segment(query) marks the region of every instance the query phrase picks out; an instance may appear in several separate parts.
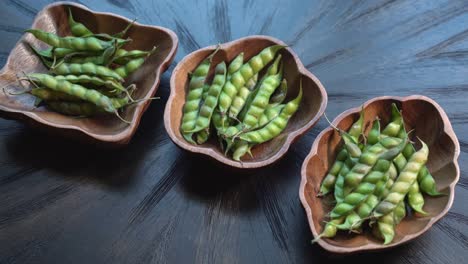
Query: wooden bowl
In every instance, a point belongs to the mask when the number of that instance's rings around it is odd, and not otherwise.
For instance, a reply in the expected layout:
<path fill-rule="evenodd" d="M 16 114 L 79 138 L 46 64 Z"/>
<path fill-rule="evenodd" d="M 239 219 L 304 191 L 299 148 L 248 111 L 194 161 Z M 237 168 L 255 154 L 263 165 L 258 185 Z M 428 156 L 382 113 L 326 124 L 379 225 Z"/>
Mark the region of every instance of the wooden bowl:
<path fill-rule="evenodd" d="M 392 103 L 396 103 L 401 110 L 408 130 L 415 129 L 412 136 L 421 138 L 429 147 L 430 153 L 427 165 L 437 184 L 437 189 L 447 195 L 438 197 L 431 197 L 424 195 L 425 201 L 424 210 L 429 213 L 427 217 L 417 217 L 413 215 L 406 216 L 396 228 L 396 234 L 392 243 L 384 246 L 382 241 L 376 238 L 368 231 L 358 235 L 345 234 L 340 232 L 335 238 L 318 240 L 318 244 L 327 250 L 338 253 L 348 253 L 369 250 L 376 250 L 393 247 L 407 242 L 419 236 L 429 229 L 432 225 L 447 213 L 453 203 L 455 186 L 459 179 L 459 167 L 457 161 L 460 151 L 459 143 L 445 112 L 436 102 L 425 96 L 413 95 L 415 96 L 401 97 L 385 96 L 376 98 L 364 103 L 365 117 L 366 124 L 370 124 L 377 116 L 381 119 L 382 124 L 387 124 L 390 119 Z M 317 237 L 322 231 L 326 214 L 331 210 L 331 197 L 318 198 L 317 194 L 322 180 L 337 155 L 337 150 L 341 143 L 340 135 L 330 127 L 322 131 L 317 137 L 313 144 L 310 154 L 306 158 L 301 169 L 302 179 L 299 194 L 302 203 L 306 211 L 310 227 L 314 236 Z M 347 130 L 358 118 L 361 106 L 348 110 L 339 115 L 332 123 L 340 129 Z"/>
<path fill-rule="evenodd" d="M 18 96 L 7 95 L 0 91 L 0 115 L 5 118 L 22 120 L 30 124 L 52 132 L 66 135 L 86 141 L 97 142 L 103 142 L 109 145 L 118 145 L 127 144 L 138 127 L 142 115 L 149 105 L 150 101 L 144 101 L 126 108 L 122 116 L 127 120 L 131 120 L 131 125 L 125 124 L 112 115 L 92 118 L 76 118 L 63 115 L 50 111 L 44 107 L 34 108 L 34 97 L 26 94 Z M 171 30 L 161 27 L 145 25 L 134 23 L 127 35 L 134 40 L 124 48 L 132 49 L 149 50 L 157 45 L 157 51 L 151 56 L 147 60 L 141 68 L 127 78 L 127 83 L 135 83 L 137 87 L 134 98 L 148 98 L 154 95 L 159 84 L 161 75 L 168 67 L 172 61 L 178 46 L 177 36 Z M 37 28 L 62 35 L 71 35 L 67 20 L 68 16 L 67 7 L 71 9 L 75 20 L 81 22 L 95 32 L 112 34 L 120 31 L 132 21 L 124 17 L 108 13 L 95 12 L 79 4 L 71 3 L 56 3 L 47 6 L 37 15 L 31 28 Z M 16 74 L 36 72 L 46 72 L 47 70 L 29 48 L 26 42 L 42 49 L 48 46 L 36 39 L 30 34 L 25 34 L 18 42 L 10 54 L 5 66 L 0 72 L 0 87 L 6 86 L 16 81 Z"/>
<path fill-rule="evenodd" d="M 299 89 L 299 82 L 302 78 L 303 91 L 304 95 L 299 110 L 290 121 L 287 127 L 280 136 L 268 142 L 255 146 L 252 150 L 254 159 L 244 155 L 242 163 L 235 161 L 223 154 L 215 137 L 201 145 L 193 145 L 184 140 L 180 132 L 180 128 L 182 116 L 182 111 L 186 98 L 188 87 L 188 73 L 194 70 L 199 63 L 218 47 L 214 45 L 193 52 L 180 61 L 174 70 L 171 77 L 171 93 L 166 106 L 164 120 L 166 129 L 170 137 L 178 146 L 191 152 L 207 155 L 227 165 L 239 168 L 257 168 L 271 164 L 283 156 L 294 141 L 312 127 L 318 120 L 323 113 L 327 103 L 327 95 L 325 89 L 317 78 L 305 68 L 291 48 L 286 48 L 281 51 L 284 65 L 284 76 L 289 83 L 287 101 L 297 96 Z M 213 58 L 213 66 L 222 61 L 231 62 L 239 53 L 244 52 L 245 62 L 266 47 L 277 44 L 286 45 L 282 41 L 268 36 L 250 36 L 220 45 L 220 49 Z"/>

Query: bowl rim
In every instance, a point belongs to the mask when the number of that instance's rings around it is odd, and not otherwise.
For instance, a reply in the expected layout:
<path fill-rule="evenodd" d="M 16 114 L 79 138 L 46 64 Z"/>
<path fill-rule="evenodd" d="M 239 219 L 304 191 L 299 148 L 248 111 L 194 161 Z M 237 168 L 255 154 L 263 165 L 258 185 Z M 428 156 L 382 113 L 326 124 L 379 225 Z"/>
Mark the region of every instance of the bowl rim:
<path fill-rule="evenodd" d="M 278 160 L 285 155 L 292 143 L 301 135 L 313 127 L 323 114 L 327 105 L 328 99 L 326 91 L 323 85 L 316 76 L 309 71 L 303 64 L 296 53 L 282 41 L 274 37 L 263 35 L 250 35 L 245 37 L 240 38 L 224 43 L 220 44 L 222 49 L 226 50 L 237 43 L 252 39 L 258 39 L 267 40 L 280 45 L 285 45 L 287 50 L 292 56 L 298 68 L 299 73 L 311 79 L 317 86 L 322 98 L 317 114 L 308 122 L 302 127 L 288 134 L 286 140 L 279 150 L 274 155 L 263 161 L 248 161 L 250 162 L 235 161 L 227 157 L 216 152 L 211 148 L 204 148 L 197 145 L 193 145 L 183 140 L 179 140 L 172 129 L 172 122 L 170 117 L 173 110 L 173 102 L 176 94 L 175 90 L 176 84 L 176 76 L 188 59 L 199 53 L 210 50 L 214 50 L 219 45 L 211 45 L 194 51 L 186 55 L 176 66 L 172 73 L 170 83 L 170 95 L 167 102 L 164 114 L 164 123 L 166 130 L 172 141 L 180 147 L 190 152 L 206 155 L 224 164 L 241 169 L 250 169 L 263 167 L 271 164 Z"/>
<path fill-rule="evenodd" d="M 327 242 L 327 239 L 321 239 L 317 241 L 320 246 L 328 251 L 336 253 L 354 253 L 360 251 L 375 251 L 394 247 L 408 242 L 418 237 L 429 229 L 430 227 L 447 214 L 453 203 L 455 192 L 455 186 L 459 180 L 460 176 L 460 171 L 458 162 L 458 158 L 460 154 L 460 147 L 458 139 L 453 129 L 450 121 L 447 115 L 441 106 L 431 98 L 421 95 L 411 95 L 406 97 L 394 96 L 384 96 L 376 97 L 367 101 L 361 106 L 356 107 L 346 110 L 340 114 L 333 120 L 332 124 L 337 125 L 346 117 L 352 114 L 359 113 L 362 107 L 365 108 L 369 105 L 377 101 L 393 100 L 401 102 L 413 100 L 419 100 L 427 102 L 434 106 L 439 113 L 443 121 L 444 125 L 443 131 L 451 138 L 455 146 L 452 162 L 455 166 L 456 174 L 454 181 L 448 185 L 450 190 L 447 204 L 441 213 L 431 217 L 427 225 L 420 231 L 396 243 L 392 243 L 388 245 L 377 245 L 369 244 L 357 247 L 347 248 L 334 245 Z M 312 210 L 307 201 L 305 195 L 305 187 L 307 183 L 307 175 L 306 171 L 311 158 L 317 155 L 319 141 L 325 134 L 334 129 L 328 126 L 316 137 L 309 153 L 305 159 L 301 168 L 301 182 L 299 190 L 299 195 L 302 205 L 305 209 L 309 226 L 314 236 L 317 237 L 318 233 L 314 225 L 312 218 Z"/>
<path fill-rule="evenodd" d="M 11 108 L 0 104 L 0 111 L 6 113 L 22 115 L 26 117 L 26 121 L 32 121 L 42 125 L 52 127 L 56 129 L 63 129 L 72 130 L 98 141 L 109 143 L 123 144 L 127 144 L 135 133 L 141 120 L 143 114 L 149 106 L 150 101 L 143 101 L 136 104 L 134 114 L 130 124 L 120 132 L 116 134 L 99 134 L 87 131 L 80 126 L 59 124 L 46 120 L 37 115 L 34 111 L 22 110 L 15 108 Z M 167 69 L 174 58 L 178 47 L 178 37 L 172 30 L 164 27 L 139 23 L 135 21 L 134 25 L 158 30 L 167 33 L 173 44 L 168 54 L 161 63 L 161 64 L 154 72 L 158 77 L 146 95 L 153 96 L 156 92 L 158 88 L 163 74 Z M 95 15 L 102 15 L 109 16 L 124 20 L 129 23 L 134 21 L 118 14 L 107 12 L 101 12 L 95 11 L 82 4 L 65 1 L 61 1 L 48 4 L 37 13 L 30 28 L 36 28 L 40 17 L 51 8 L 58 6 L 71 6 L 88 11 Z M 11 50 L 3 68 L 0 71 L 0 75 L 6 71 L 11 62 L 13 50 L 24 41 L 26 34 L 23 34 Z M 21 118 L 13 118 L 16 119 L 23 119 Z"/>

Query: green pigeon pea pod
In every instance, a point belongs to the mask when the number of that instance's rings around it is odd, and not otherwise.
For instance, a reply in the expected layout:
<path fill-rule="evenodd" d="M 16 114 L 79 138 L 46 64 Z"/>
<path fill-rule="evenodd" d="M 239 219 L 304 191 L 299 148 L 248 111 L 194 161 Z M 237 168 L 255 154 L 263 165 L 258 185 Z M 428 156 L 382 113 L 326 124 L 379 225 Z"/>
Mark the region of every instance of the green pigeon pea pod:
<path fill-rule="evenodd" d="M 416 181 L 411 185 L 407 195 L 408 202 L 411 208 L 416 212 L 423 215 L 427 215 L 427 213 L 423 210 L 424 202 L 425 204 L 424 198 L 420 190 L 418 182 Z"/>
<path fill-rule="evenodd" d="M 129 75 L 137 70 L 143 65 L 147 58 L 151 55 L 156 51 L 156 46 L 147 56 L 143 57 L 136 58 L 129 61 L 125 64 L 119 67 L 114 70 L 121 78 L 125 78 L 129 76 Z"/>
<path fill-rule="evenodd" d="M 258 80 L 258 74 L 255 74 L 252 78 L 248 80 L 246 84 L 242 87 L 239 90 L 236 96 L 235 96 L 229 109 L 229 117 L 237 120 L 237 116 L 244 106 L 247 99 L 252 92 Z"/>
<path fill-rule="evenodd" d="M 342 218 L 336 219 L 334 219 L 327 223 L 326 224 L 321 234 L 313 240 L 312 239 L 312 243 L 314 243 L 323 238 L 330 238 L 335 236 L 338 230 L 337 227 L 337 225 L 342 224 L 345 219 L 343 216 Z"/>
<path fill-rule="evenodd" d="M 392 137 L 384 137 L 379 140 L 379 142 L 366 149 L 359 158 L 358 162 L 353 166 L 350 171 L 345 177 L 345 185 L 351 189 L 357 187 L 361 181 L 371 170 L 378 160 L 391 160 L 400 153 L 405 145 L 406 145 L 407 139 L 401 140 L 403 139 Z"/>
<path fill-rule="evenodd" d="M 348 173 L 350 169 L 354 164 L 348 156 L 346 151 L 346 158 L 342 165 L 337 165 L 341 167 L 340 171 L 335 175 L 330 175 L 329 177 L 330 171 L 325 177 L 320 188 L 319 195 L 324 195 L 334 189 L 335 200 L 342 201 L 344 197 L 344 176 Z M 357 142 L 363 130 L 364 116 L 364 109 L 361 109 L 358 120 L 356 120 L 348 131 L 348 135 L 350 135 L 354 140 L 354 142 Z M 340 151 L 345 150 L 345 146 L 342 146 Z M 341 163 L 341 160 L 336 160 L 335 163 Z M 330 167 L 332 168 L 336 165 L 334 164 Z M 327 186 L 322 186 L 325 184 Z"/>
<path fill-rule="evenodd" d="M 417 176 L 419 171 L 425 164 L 428 158 L 429 150 L 426 144 L 421 141 L 422 146 L 420 150 L 414 153 L 409 159 L 403 170 L 400 173 L 394 184 L 392 186 L 388 194 L 383 201 L 381 201 L 374 211 L 373 216 L 378 217 L 385 215 L 394 210 L 397 205 L 402 201 L 409 191 L 412 184 L 417 181 Z"/>
<path fill-rule="evenodd" d="M 192 130 L 196 127 L 196 123 L 199 110 L 202 99 L 205 82 L 210 68 L 212 59 L 218 50 L 216 50 L 211 54 L 198 65 L 193 72 L 190 77 L 190 79 L 186 101 L 183 108 L 183 114 L 181 126 L 181 132 L 184 138 L 189 142 L 193 144 L 197 144 L 192 138 L 193 133 L 188 131 Z"/>
<path fill-rule="evenodd" d="M 380 122 L 378 118 L 375 120 L 374 121 L 372 127 L 367 137 L 367 147 L 368 147 L 375 144 L 379 142 L 380 136 Z"/>
<path fill-rule="evenodd" d="M 404 125 L 403 118 L 400 111 L 396 105 L 397 104 L 393 103 L 391 109 L 391 121 L 384 129 L 380 134 L 392 137 L 397 137 L 398 135 L 401 131 L 401 127 Z"/>
<path fill-rule="evenodd" d="M 210 86 L 209 84 L 205 83 L 204 87 L 203 88 L 202 101 L 203 103 L 206 99 L 208 95 L 208 93 Z"/>
<path fill-rule="evenodd" d="M 260 116 L 258 123 L 254 128 L 255 129 L 261 127 L 262 127 L 268 123 L 272 120 L 279 115 L 285 106 L 285 104 L 281 104 L 276 106 L 267 108 L 264 113 Z"/>
<path fill-rule="evenodd" d="M 112 78 L 119 81 L 123 81 L 122 77 L 112 70 L 104 66 L 96 65 L 92 63 L 76 64 L 78 63 L 61 63 L 55 67 L 51 69 L 51 72 L 58 75 L 88 75 L 100 77 L 105 78 Z"/>
<path fill-rule="evenodd" d="M 52 102 L 47 102 L 47 107 L 54 111 L 65 115 L 76 116 L 92 116 L 100 112 L 98 108 L 94 104 L 86 102 L 78 102 L 56 101 L 50 101 Z"/>
<path fill-rule="evenodd" d="M 392 211 L 385 215 L 384 215 L 377 220 L 376 233 L 383 238 L 384 242 L 384 246 L 392 242 L 394 238 L 395 234 L 395 229 L 394 212 Z"/>
<path fill-rule="evenodd" d="M 70 8 L 68 8 L 68 22 L 72 35 L 76 37 L 84 37 L 93 35 L 94 33 L 81 23 L 75 21 L 74 19 Z"/>
<path fill-rule="evenodd" d="M 45 101 L 67 101 L 76 102 L 81 101 L 81 99 L 71 95 L 46 88 L 35 88 L 30 91 L 32 95 Z"/>
<path fill-rule="evenodd" d="M 270 102 L 269 107 L 275 106 L 280 104 L 285 100 L 287 93 L 288 88 L 286 79 L 283 79 L 281 82 L 279 87 L 270 98 Z"/>
<path fill-rule="evenodd" d="M 360 217 L 356 212 L 352 211 L 345 217 L 345 219 L 343 223 L 336 226 L 338 230 L 347 230 L 356 231 L 360 226 L 360 222 L 361 218 Z"/>
<path fill-rule="evenodd" d="M 394 211 L 394 217 L 395 225 L 399 224 L 406 215 L 406 207 L 404 201 L 401 201 L 396 207 Z"/>
<path fill-rule="evenodd" d="M 96 76 L 86 75 L 74 75 L 70 74 L 72 75 L 58 75 L 54 77 L 58 80 L 65 80 L 72 83 L 81 84 L 90 84 L 101 87 L 104 87 L 111 90 L 127 91 L 120 83 L 115 81 L 111 79 L 104 79 Z"/>
<path fill-rule="evenodd" d="M 195 134 L 197 144 L 202 144 L 206 142 L 209 138 L 210 133 L 209 129 L 204 129 L 206 130 L 202 130 L 196 133 L 196 136 Z"/>
<path fill-rule="evenodd" d="M 71 54 L 76 53 L 76 51 L 71 49 L 59 48 L 57 48 L 51 47 L 44 50 L 39 50 L 29 43 L 27 43 L 28 45 L 34 53 L 38 56 L 42 58 L 53 59 L 54 57 L 59 59 Z M 94 54 L 92 53 L 87 53 L 90 54 Z"/>
<path fill-rule="evenodd" d="M 275 90 L 279 85 L 281 80 L 281 74 L 276 74 L 278 75 L 273 75 L 266 78 L 259 88 L 258 92 L 253 99 L 250 105 L 242 122 L 245 128 L 249 129 L 257 125 L 260 117 L 264 112 L 268 105 L 269 100 L 271 96 Z"/>
<path fill-rule="evenodd" d="M 153 50 L 157 47 L 153 47 L 153 49 L 149 51 L 136 50 L 132 50 L 128 51 L 124 49 L 118 49 L 116 52 L 112 61 L 114 63 L 121 65 L 127 64 L 131 60 L 139 58 L 146 57 L 152 54 Z"/>
<path fill-rule="evenodd" d="M 71 49 L 77 51 L 101 51 L 113 45 L 113 41 L 103 41 L 97 38 L 93 37 L 60 37 L 55 34 L 36 29 L 29 29 L 24 32 L 31 33 L 38 39 L 54 47 L 61 48 Z M 129 40 L 117 40 L 118 44 L 122 45 L 129 42 Z"/>
<path fill-rule="evenodd" d="M 340 172 L 344 164 L 344 163 L 348 157 L 348 154 L 346 149 L 342 148 L 338 154 L 335 161 L 324 178 L 321 184 L 318 196 L 322 196 L 330 192 L 333 188 L 335 184 L 337 176 Z"/>
<path fill-rule="evenodd" d="M 244 61 L 244 53 L 242 52 L 234 58 L 231 62 L 228 67 L 227 74 L 227 79 L 229 80 L 232 75 L 233 74 L 239 70 L 242 66 Z"/>
<path fill-rule="evenodd" d="M 252 156 L 251 152 L 251 148 L 255 145 L 250 143 L 240 140 L 234 144 L 233 159 L 237 161 L 240 161 L 242 157 L 246 154 L 250 154 Z"/>
<path fill-rule="evenodd" d="M 218 107 L 222 117 L 225 117 L 232 103 L 232 101 L 237 94 L 239 89 L 251 78 L 266 66 L 270 62 L 274 59 L 276 53 L 284 47 L 283 45 L 274 45 L 264 49 L 258 54 L 253 57 L 246 63 L 241 66 L 238 71 L 234 72 L 224 86 L 219 99 L 219 103 Z"/>
<path fill-rule="evenodd" d="M 302 83 L 297 97 L 286 104 L 279 116 L 275 118 L 262 128 L 242 134 L 238 137 L 241 139 L 249 142 L 259 144 L 268 141 L 277 136 L 285 129 L 289 120 L 294 114 L 298 110 L 302 97 L 303 93 L 302 88 Z"/>
<path fill-rule="evenodd" d="M 110 98 L 97 91 L 92 89 L 88 89 L 80 85 L 69 82 L 65 80 L 59 80 L 52 76 L 47 74 L 37 73 L 34 73 L 26 75 L 27 80 L 36 84 L 43 87 L 59 92 L 65 93 L 72 96 L 79 98 L 84 101 L 92 103 L 101 108 L 107 112 L 116 113 L 117 111 L 115 107 L 114 107 Z"/>
<path fill-rule="evenodd" d="M 418 181 L 420 189 L 425 193 L 431 196 L 438 196 L 443 194 L 437 191 L 437 190 L 435 181 L 433 177 L 430 173 L 426 165 L 419 171 L 417 181 Z M 407 160 L 415 151 L 414 147 L 412 144 L 408 144 L 403 150 L 403 154 Z"/>
<path fill-rule="evenodd" d="M 345 196 L 344 200 L 336 205 L 333 209 L 330 214 L 331 218 L 334 219 L 345 216 L 365 200 L 368 196 L 374 192 L 377 183 L 382 180 L 385 174 L 388 170 L 392 161 L 381 159 L 373 166 L 372 171 L 365 176 L 360 184 L 349 194 Z"/>
<path fill-rule="evenodd" d="M 190 133 L 197 132 L 209 128 L 211 120 L 212 115 L 216 107 L 218 101 L 219 95 L 226 80 L 226 66 L 225 62 L 220 62 L 215 68 L 215 76 L 211 85 L 208 91 L 208 94 L 205 100 L 201 106 L 199 113 L 196 120 L 195 128 L 191 130 L 185 130 Z"/>
<path fill-rule="evenodd" d="M 71 63 L 76 63 L 81 64 L 88 63 L 92 63 L 96 65 L 106 66 L 109 65 L 117 49 L 117 46 L 115 41 L 114 45 L 106 49 L 101 53 L 103 54 L 92 56 L 75 56 L 65 60 L 66 62 Z"/>

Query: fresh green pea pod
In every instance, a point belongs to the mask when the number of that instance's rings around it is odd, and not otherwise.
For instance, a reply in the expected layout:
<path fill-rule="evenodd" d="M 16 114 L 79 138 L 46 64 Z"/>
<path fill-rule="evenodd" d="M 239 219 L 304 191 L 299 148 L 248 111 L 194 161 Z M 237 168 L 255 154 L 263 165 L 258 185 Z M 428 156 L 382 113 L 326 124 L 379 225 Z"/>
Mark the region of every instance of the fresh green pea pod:
<path fill-rule="evenodd" d="M 240 54 L 233 59 L 229 65 L 227 73 L 227 79 L 229 80 L 232 75 L 242 67 L 244 59 L 244 54 L 242 51 Z"/>
<path fill-rule="evenodd" d="M 78 102 L 56 101 L 50 101 L 52 102 L 47 102 L 47 107 L 54 111 L 65 115 L 76 116 L 92 116 L 98 113 L 99 109 L 94 104 L 86 102 Z"/>
<path fill-rule="evenodd" d="M 149 51 L 136 50 L 132 50 L 128 51 L 124 49 L 118 49 L 115 54 L 114 58 L 111 62 L 121 65 L 127 64 L 130 61 L 134 59 L 150 56 L 153 51 L 155 48 L 154 46 L 153 49 Z"/>
<path fill-rule="evenodd" d="M 68 22 L 72 35 L 76 37 L 84 37 L 93 35 L 94 33 L 81 23 L 75 21 L 74 19 L 70 8 L 68 8 Z"/>
<path fill-rule="evenodd" d="M 183 114 L 181 126 L 181 132 L 184 138 L 189 142 L 193 144 L 197 144 L 192 138 L 193 133 L 187 131 L 193 130 L 196 126 L 197 119 L 200 106 L 202 100 L 205 83 L 210 67 L 212 59 L 218 50 L 217 49 L 199 64 L 193 72 L 190 77 L 188 92 L 186 97 L 186 101 L 183 108 Z"/>
<path fill-rule="evenodd" d="M 232 103 L 233 98 L 237 95 L 239 89 L 244 86 L 247 81 L 266 66 L 269 62 L 273 60 L 277 52 L 283 48 L 283 45 L 275 45 L 266 48 L 262 50 L 259 54 L 253 57 L 239 69 L 239 70 L 232 74 L 231 78 L 227 81 L 222 91 L 219 99 L 219 103 L 218 107 L 222 117 L 225 117 Z"/>
<path fill-rule="evenodd" d="M 420 191 L 417 181 L 411 185 L 407 195 L 409 206 L 416 212 L 423 215 L 428 215 L 426 214 L 428 213 L 423 210 L 424 203 L 424 199 L 422 194 Z"/>
<path fill-rule="evenodd" d="M 376 185 L 384 176 L 390 167 L 391 161 L 382 159 L 379 159 L 373 168 L 372 171 L 365 176 L 360 184 L 349 194 L 345 196 L 344 200 L 336 205 L 333 209 L 330 214 L 331 218 L 334 219 L 345 216 L 361 203 L 371 194 L 374 192 Z"/>
<path fill-rule="evenodd" d="M 377 224 L 378 231 L 377 234 L 378 234 L 382 237 L 384 241 L 384 245 L 386 245 L 392 242 L 394 238 L 395 234 L 395 229 L 394 212 L 392 211 L 385 215 L 384 215 L 378 219 Z"/>
<path fill-rule="evenodd" d="M 395 225 L 399 224 L 401 221 L 406 215 L 406 207 L 404 201 L 401 201 L 396 207 L 394 211 L 394 219 Z"/>
<path fill-rule="evenodd" d="M 237 117 L 240 111 L 241 111 L 245 104 L 247 99 L 254 89 L 256 84 L 258 80 L 258 74 L 255 74 L 252 78 L 248 80 L 246 84 L 242 87 L 239 90 L 236 96 L 235 96 L 229 109 L 229 117 L 233 119 L 237 119 Z"/>
<path fill-rule="evenodd" d="M 210 133 L 208 128 L 204 130 L 200 131 L 195 134 L 197 144 L 202 144 L 206 142 L 209 138 Z"/>
<path fill-rule="evenodd" d="M 36 29 L 29 29 L 24 32 L 31 33 L 38 39 L 54 47 L 70 49 L 78 51 L 101 51 L 113 45 L 113 41 L 103 41 L 94 37 L 87 37 L 83 38 L 79 37 L 60 37 L 52 33 L 51 33 Z M 118 40 L 118 44 L 122 45 L 129 42 L 131 40 Z"/>
<path fill-rule="evenodd" d="M 125 78 L 129 76 L 129 75 L 137 70 L 141 67 L 148 57 L 152 55 L 156 50 L 155 46 L 152 51 L 145 57 L 142 57 L 130 60 L 128 63 L 119 67 L 114 70 L 121 78 Z"/>
<path fill-rule="evenodd" d="M 275 118 L 262 128 L 258 130 L 248 132 L 240 135 L 239 138 L 248 142 L 259 144 L 268 141 L 277 136 L 285 129 L 289 120 L 294 114 L 297 110 L 302 99 L 302 82 L 301 84 L 298 96 L 294 99 L 286 104 L 279 116 Z"/>
<path fill-rule="evenodd" d="M 191 133 L 196 132 L 209 128 L 211 120 L 212 115 L 215 109 L 218 102 L 219 95 L 226 80 L 226 71 L 227 71 L 225 62 L 221 62 L 216 66 L 215 71 L 215 76 L 211 85 L 208 91 L 208 94 L 200 109 L 199 113 L 196 120 L 195 128 L 191 130 L 187 130 L 185 131 Z"/>
<path fill-rule="evenodd" d="M 247 111 L 245 116 L 242 122 L 247 129 L 254 127 L 257 124 L 260 117 L 264 112 L 268 105 L 269 100 L 271 96 L 275 90 L 280 84 L 281 78 L 280 74 L 267 77 L 261 85 L 248 110 Z"/>
<path fill-rule="evenodd" d="M 102 54 L 93 56 L 79 57 L 71 57 L 70 59 L 66 59 L 66 62 L 71 63 L 76 63 L 81 64 L 88 63 L 92 63 L 96 65 L 101 65 L 105 66 L 109 65 L 117 49 L 117 44 L 115 41 L 114 45 L 104 50 Z"/>
<path fill-rule="evenodd" d="M 378 160 L 391 160 L 400 153 L 407 142 L 407 137 L 403 140 L 399 138 L 391 137 L 384 137 L 379 140 L 379 142 L 366 149 L 359 158 L 359 160 L 345 177 L 345 185 L 350 188 L 354 188 L 358 186 L 361 181 L 367 173 L 369 173 Z"/>
<path fill-rule="evenodd" d="M 360 227 L 360 223 L 361 219 L 359 215 L 356 212 L 352 211 L 346 216 L 346 217 L 343 223 L 336 226 L 339 230 L 356 230 Z"/>
<path fill-rule="evenodd" d="M 326 224 L 321 234 L 313 240 L 312 239 L 312 243 L 314 243 L 323 238 L 330 238 L 335 236 L 337 232 L 337 225 L 342 224 L 345 219 L 343 216 L 342 218 L 336 219 L 334 219 L 327 223 Z"/>
<path fill-rule="evenodd" d="M 379 119 L 375 119 L 377 120 L 374 120 L 373 125 L 370 131 L 369 132 L 367 139 L 367 142 L 368 146 L 374 145 L 375 144 L 379 142 L 380 136 L 380 123 Z"/>
<path fill-rule="evenodd" d="M 255 145 L 241 140 L 239 141 L 238 141 L 234 144 L 233 159 L 237 161 L 240 161 L 242 157 L 246 154 L 250 154 L 252 157 L 251 148 Z"/>
<path fill-rule="evenodd" d="M 30 74 L 26 75 L 27 80 L 35 83 L 43 87 L 59 92 L 65 93 L 74 96 L 90 103 L 92 103 L 101 108 L 107 112 L 116 113 L 116 110 L 111 101 L 110 98 L 93 89 L 87 89 L 80 85 L 74 84 L 65 80 L 59 80 L 52 76 L 47 74 L 35 73 Z"/>
<path fill-rule="evenodd" d="M 106 79 L 100 78 L 96 76 L 84 75 L 74 75 L 70 74 L 72 75 L 58 75 L 54 77 L 58 80 L 64 80 L 68 81 L 72 83 L 81 84 L 92 84 L 101 88 L 106 88 L 112 90 L 117 90 L 125 92 L 127 92 L 127 91 L 120 83 L 115 81 L 112 79 Z"/>
<path fill-rule="evenodd" d="M 344 163 L 348 157 L 348 153 L 347 153 L 346 149 L 343 148 L 338 154 L 335 161 L 324 178 L 321 184 L 318 196 L 322 196 L 330 192 L 333 188 L 336 181 L 336 177 L 340 172 L 344 164 Z"/>
<path fill-rule="evenodd" d="M 65 93 L 60 92 L 45 88 L 34 88 L 29 92 L 33 95 L 45 101 L 66 101 L 77 102 L 82 100 L 78 98 Z"/>
<path fill-rule="evenodd" d="M 76 64 L 78 63 L 61 63 L 55 67 L 51 69 L 51 72 L 58 75 L 90 75 L 105 78 L 112 78 L 119 81 L 123 81 L 122 77 L 112 70 L 104 66 L 96 65 L 92 63 Z"/>
<path fill-rule="evenodd" d="M 428 158 L 429 150 L 426 144 L 421 141 L 422 147 L 419 151 L 415 152 L 409 159 L 407 163 L 395 182 L 392 187 L 389 193 L 384 200 L 379 203 L 375 210 L 373 214 L 374 217 L 379 217 L 389 213 L 394 210 L 397 205 L 401 202 L 409 191 L 410 188 L 413 183 L 416 182 L 418 173 L 425 164 Z"/>
<path fill-rule="evenodd" d="M 287 93 L 288 88 L 286 79 L 283 79 L 279 87 L 275 92 L 270 98 L 270 103 L 269 105 L 270 107 L 275 106 L 280 104 L 285 100 Z"/>

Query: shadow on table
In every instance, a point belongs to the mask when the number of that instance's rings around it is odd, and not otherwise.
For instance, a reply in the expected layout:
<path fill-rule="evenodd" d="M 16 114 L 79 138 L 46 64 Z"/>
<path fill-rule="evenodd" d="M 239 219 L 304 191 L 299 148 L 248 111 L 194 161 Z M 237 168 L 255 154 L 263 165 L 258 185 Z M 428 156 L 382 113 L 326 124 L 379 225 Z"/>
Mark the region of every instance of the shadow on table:
<path fill-rule="evenodd" d="M 288 153 L 285 157 L 274 164 L 263 168 L 246 170 L 236 169 L 220 163 L 203 155 L 190 153 L 184 164 L 186 172 L 179 183 L 184 193 L 190 198 L 206 203 L 210 206 L 217 203 L 225 211 L 235 213 L 250 213 L 260 208 L 271 205 L 271 203 L 278 203 L 283 199 L 288 199 L 289 197 L 282 195 L 286 192 L 281 187 L 297 181 L 300 177 L 300 168 L 295 161 L 295 153 Z"/>
<path fill-rule="evenodd" d="M 162 118 L 164 104 L 155 102 L 148 109 L 144 115 L 137 132 L 129 145 L 116 149 L 107 149 L 91 144 L 87 144 L 54 135 L 47 134 L 29 127 L 11 135 L 7 138 L 6 148 L 7 154 L 18 167 L 29 167 L 54 171 L 58 175 L 79 180 L 87 180 L 96 182 L 112 188 L 127 188 L 137 176 L 140 164 L 151 149 L 147 146 L 157 145 L 159 141 L 165 140 L 165 131 L 162 121 L 153 122 Z"/>

